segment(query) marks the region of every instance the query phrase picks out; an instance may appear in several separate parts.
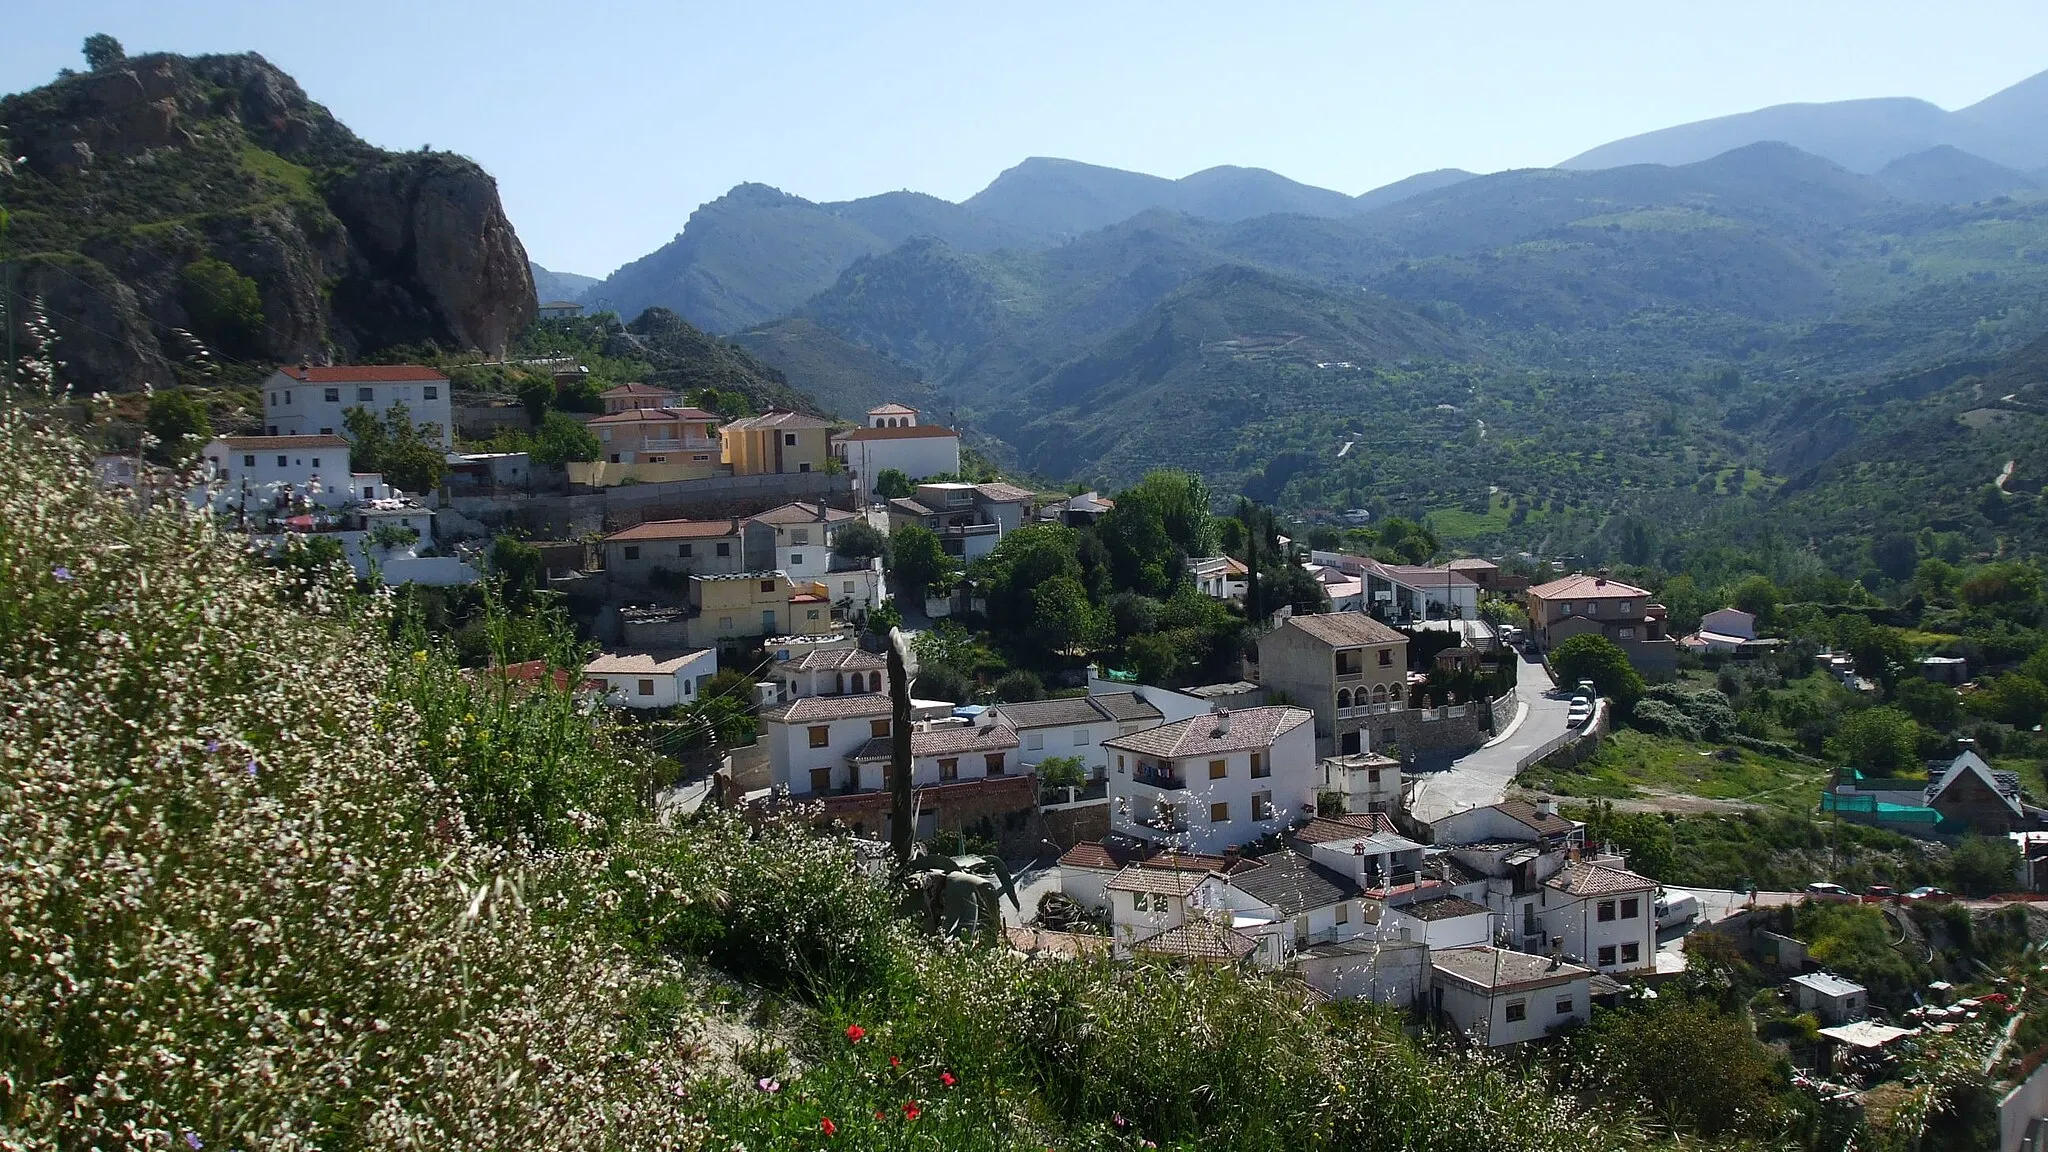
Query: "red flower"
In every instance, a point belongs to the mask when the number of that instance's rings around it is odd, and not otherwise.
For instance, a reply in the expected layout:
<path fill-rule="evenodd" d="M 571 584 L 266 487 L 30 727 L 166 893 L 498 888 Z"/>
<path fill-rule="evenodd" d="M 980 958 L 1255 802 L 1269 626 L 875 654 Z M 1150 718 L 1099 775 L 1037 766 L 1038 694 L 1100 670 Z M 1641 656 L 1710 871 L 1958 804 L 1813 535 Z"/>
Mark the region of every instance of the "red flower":
<path fill-rule="evenodd" d="M 850 1043 L 857 1044 L 863 1040 L 866 1034 L 865 1029 L 856 1023 L 847 1027 L 845 1034 Z"/>
<path fill-rule="evenodd" d="M 820 1128 L 824 1135 L 829 1138 L 836 1135 L 836 1125 L 828 1116 L 820 1119 Z"/>
<path fill-rule="evenodd" d="M 941 1080 L 944 1086 L 950 1088 L 955 1086 L 957 1082 L 956 1078 L 949 1072 L 941 1072 Z"/>
<path fill-rule="evenodd" d="M 874 1113 L 874 1119 L 881 1122 L 885 1117 L 885 1112 L 881 1109 L 877 1109 Z"/>
<path fill-rule="evenodd" d="M 899 1067 L 901 1062 L 900 1057 L 892 1055 L 889 1059 L 890 1067 Z"/>
<path fill-rule="evenodd" d="M 903 1113 L 906 1120 L 913 1121 L 917 1120 L 921 1114 L 921 1108 L 915 1100 L 907 1101 L 903 1108 Z"/>

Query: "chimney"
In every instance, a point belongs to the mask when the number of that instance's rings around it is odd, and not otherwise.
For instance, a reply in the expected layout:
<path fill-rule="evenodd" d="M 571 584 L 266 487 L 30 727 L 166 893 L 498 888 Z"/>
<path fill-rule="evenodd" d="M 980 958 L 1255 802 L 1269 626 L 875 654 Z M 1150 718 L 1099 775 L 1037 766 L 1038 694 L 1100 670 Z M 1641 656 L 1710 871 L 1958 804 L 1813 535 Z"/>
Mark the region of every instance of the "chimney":
<path fill-rule="evenodd" d="M 1597 570 L 1596 577 L 1596 586 L 1604 587 L 1608 583 L 1608 579 L 1610 574 L 1610 569 L 1603 567 Z"/>
<path fill-rule="evenodd" d="M 1538 799 L 1535 807 L 1539 816 L 1552 817 L 1557 814 L 1557 805 L 1554 798 L 1546 796 Z"/>
<path fill-rule="evenodd" d="M 816 506 L 816 515 L 815 519 L 820 522 L 826 521 L 827 515 L 827 507 L 821 499 Z"/>
<path fill-rule="evenodd" d="M 1217 708 L 1214 713 L 1215 721 L 1214 735 L 1219 736 L 1228 735 L 1230 731 L 1230 725 L 1231 715 L 1229 709 Z"/>

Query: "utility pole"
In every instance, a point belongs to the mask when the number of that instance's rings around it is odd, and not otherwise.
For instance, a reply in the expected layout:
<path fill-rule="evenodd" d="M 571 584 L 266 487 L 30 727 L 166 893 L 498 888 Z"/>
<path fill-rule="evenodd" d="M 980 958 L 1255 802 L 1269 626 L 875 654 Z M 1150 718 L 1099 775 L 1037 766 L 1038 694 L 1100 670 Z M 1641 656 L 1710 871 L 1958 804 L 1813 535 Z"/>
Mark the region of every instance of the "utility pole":
<path fill-rule="evenodd" d="M 890 778 L 892 824 L 891 844 L 898 868 L 904 868 L 911 858 L 915 840 L 913 824 L 910 685 L 917 671 L 916 656 L 900 627 L 891 628 L 889 637 L 888 672 L 892 712 Z"/>

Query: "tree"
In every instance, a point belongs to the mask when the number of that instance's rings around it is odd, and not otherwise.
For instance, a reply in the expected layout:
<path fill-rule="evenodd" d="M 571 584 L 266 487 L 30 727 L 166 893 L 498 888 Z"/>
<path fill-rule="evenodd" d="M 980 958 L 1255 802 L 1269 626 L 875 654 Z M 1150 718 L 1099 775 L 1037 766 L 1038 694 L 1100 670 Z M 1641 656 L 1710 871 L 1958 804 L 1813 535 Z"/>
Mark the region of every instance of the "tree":
<path fill-rule="evenodd" d="M 896 528 L 891 536 L 888 572 L 899 594 L 920 597 L 949 593 L 958 571 L 951 557 L 947 555 L 936 533 L 919 525 L 912 524 Z"/>
<path fill-rule="evenodd" d="M 1048 788 L 1081 787 L 1086 785 L 1088 776 L 1086 761 L 1081 756 L 1050 756 L 1040 761 L 1035 767 L 1042 787 Z"/>
<path fill-rule="evenodd" d="M 1754 615 L 1759 625 L 1767 627 L 1775 624 L 1782 598 L 1778 588 L 1767 576 L 1755 575 L 1744 580 L 1730 590 L 1729 600 L 1736 608 Z"/>
<path fill-rule="evenodd" d="M 1897 708 L 1887 706 L 1866 709 L 1846 717 L 1830 743 L 1831 750 L 1844 765 L 1874 774 L 1887 774 L 1914 767 L 1918 762 L 1919 726 L 1909 714 Z"/>
<path fill-rule="evenodd" d="M 1581 680 L 1590 680 L 1601 695 L 1611 698 L 1622 709 L 1630 708 L 1645 689 L 1642 678 L 1629 662 L 1625 653 L 1606 637 L 1593 633 L 1583 633 L 1564 640 L 1550 654 L 1550 665 L 1559 683 L 1570 686 Z"/>
<path fill-rule="evenodd" d="M 266 322 L 260 290 L 256 282 L 225 261 L 209 257 L 186 265 L 180 273 L 180 299 L 198 335 L 236 356 L 247 355 L 260 351 Z"/>
<path fill-rule="evenodd" d="M 1114 508 L 1103 518 L 1097 532 L 1109 554 L 1113 586 L 1161 597 L 1168 596 L 1184 577 L 1185 563 L 1191 557 L 1212 555 L 1218 539 L 1208 504 L 1208 489 L 1196 474 L 1172 470 L 1158 470 L 1147 474 L 1137 485 L 1117 495 Z"/>
<path fill-rule="evenodd" d="M 915 489 L 907 475 L 900 470 L 891 468 L 881 470 L 875 478 L 874 489 L 876 496 L 884 500 L 909 497 L 914 493 Z"/>
<path fill-rule="evenodd" d="M 518 397 L 528 413 L 529 420 L 538 426 L 557 401 L 558 392 L 556 383 L 551 373 L 538 372 L 525 374 L 517 390 Z"/>
<path fill-rule="evenodd" d="M 1034 618 L 1030 631 L 1031 638 L 1048 659 L 1073 649 L 1086 649 L 1096 642 L 1098 631 L 1095 610 L 1082 586 L 1072 576 L 1060 575 L 1035 587 L 1031 594 Z"/>
<path fill-rule="evenodd" d="M 1591 1023 L 1568 1041 L 1571 1058 L 1561 1062 L 1576 1093 L 1607 1105 L 1629 1102 L 1708 1139 L 1770 1130 L 1779 1108 L 1778 1095 L 1782 1080 L 1773 1051 L 1753 1037 L 1746 1021 L 1719 1011 L 1712 1003 L 1667 992 L 1663 1000 L 1596 1012 Z"/>
<path fill-rule="evenodd" d="M 546 573 L 542 555 L 538 547 L 501 533 L 495 540 L 490 555 L 490 570 L 499 580 L 500 592 L 508 606 L 516 611 L 529 604 L 539 589 L 545 586 Z"/>
<path fill-rule="evenodd" d="M 1040 700 L 1044 698 L 1045 692 L 1043 684 L 1037 675 L 1027 670 L 1019 669 L 1005 674 L 996 681 L 993 690 L 997 700 L 1003 702 L 1019 702 Z"/>
<path fill-rule="evenodd" d="M 343 420 L 351 446 L 352 465 L 359 471 L 382 473 L 390 484 L 404 491 L 422 493 L 439 487 L 446 468 L 445 454 L 438 446 L 422 438 L 419 428 L 413 426 L 408 408 L 403 404 L 392 404 L 381 423 L 374 414 L 361 407 L 351 407 L 344 412 Z"/>
<path fill-rule="evenodd" d="M 1929 557 L 1918 564 L 1913 573 L 1914 590 L 1924 599 L 1930 601 L 1952 601 L 1956 589 L 1957 573 L 1952 565 L 1937 557 Z"/>
<path fill-rule="evenodd" d="M 1413 564 L 1425 564 L 1441 550 L 1440 542 L 1432 530 L 1423 524 L 1400 517 L 1388 517 L 1379 527 L 1379 550 L 1390 553 L 1402 562 Z"/>
<path fill-rule="evenodd" d="M 107 70 L 125 61 L 125 52 L 120 42 L 110 34 L 98 33 L 86 37 L 83 42 L 82 51 L 89 70 L 96 72 Z"/>
<path fill-rule="evenodd" d="M 1065 579 L 1086 594 L 1078 558 L 1078 535 L 1073 529 L 1053 524 L 1028 525 L 1007 533 L 993 551 L 974 565 L 971 575 L 978 592 L 986 599 L 989 629 L 1004 640 L 1021 640 L 1036 629 L 1041 614 L 1035 593 L 1056 579 Z"/>
<path fill-rule="evenodd" d="M 2040 723 L 2048 713 L 2048 687 L 2031 677 L 2016 672 L 1986 680 L 1968 699 L 1968 705 L 1973 713 L 2027 730 Z"/>
<path fill-rule="evenodd" d="M 1872 561 L 1886 578 L 1895 581 L 1904 581 L 1914 574 L 1919 547 L 1914 537 L 1901 533 L 1889 533 L 1872 541 L 1870 547 Z"/>
<path fill-rule="evenodd" d="M 1941 731 L 1953 730 L 1960 714 L 1960 697 L 1953 688 L 1917 677 L 1911 677 L 1899 682 L 1896 691 L 1896 703 L 1921 725 Z"/>
<path fill-rule="evenodd" d="M 865 630 L 871 635 L 886 638 L 892 629 L 901 627 L 902 616 L 894 597 L 888 597 L 867 613 L 864 622 Z"/>
<path fill-rule="evenodd" d="M 1704 614 L 1721 606 L 1700 589 L 1691 574 L 1680 573 L 1665 581 L 1658 594 L 1658 600 L 1667 606 L 1670 632 L 1682 634 L 1695 630 Z"/>
<path fill-rule="evenodd" d="M 529 450 L 535 462 L 557 468 L 569 461 L 597 461 L 603 450 L 601 441 L 582 423 L 560 411 L 547 411 L 533 437 L 533 447 Z"/>
<path fill-rule="evenodd" d="M 2002 837 L 1967 835 L 1951 856 L 1950 866 L 1952 882 L 1959 891 L 1970 896 L 1988 896 L 2013 890 L 2018 886 L 2017 873 L 2020 862 L 2019 852 L 2009 839 Z"/>
<path fill-rule="evenodd" d="M 835 554 L 848 561 L 864 562 L 887 553 L 889 545 L 887 536 L 865 520 L 856 520 L 841 527 L 835 535 L 832 547 Z"/>
<path fill-rule="evenodd" d="M 921 666 L 916 676 L 915 691 L 920 698 L 962 702 L 970 701 L 975 695 L 974 683 L 964 672 L 942 665 Z"/>
<path fill-rule="evenodd" d="M 153 393 L 150 397 L 144 423 L 146 430 L 153 441 L 147 451 L 148 458 L 156 463 L 181 469 L 191 465 L 212 434 L 205 404 L 183 391 L 169 390 Z"/>

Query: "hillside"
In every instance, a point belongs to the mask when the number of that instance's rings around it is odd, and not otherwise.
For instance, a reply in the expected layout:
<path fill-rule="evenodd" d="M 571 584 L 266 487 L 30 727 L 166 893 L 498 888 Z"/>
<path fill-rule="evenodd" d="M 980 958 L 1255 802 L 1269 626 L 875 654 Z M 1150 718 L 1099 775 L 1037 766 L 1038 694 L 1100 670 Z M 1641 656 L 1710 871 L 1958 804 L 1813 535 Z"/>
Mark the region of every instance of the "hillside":
<path fill-rule="evenodd" d="M 1945 145 L 1896 158 L 1875 173 L 1875 178 L 1902 199 L 1967 204 L 2001 195 L 2034 193 L 2041 185 L 2031 176 Z"/>
<path fill-rule="evenodd" d="M 1349 196 L 1305 185 L 1260 168 L 1214 167 L 1176 180 L 1056 158 L 1032 157 L 1000 174 L 992 183 L 963 204 L 978 213 L 1054 236 L 1074 235 L 1105 227 L 1152 209 L 1167 209 L 1226 222 L 1276 213 L 1343 215 L 1358 210 Z"/>
<path fill-rule="evenodd" d="M 97 392 L 191 378 L 203 368 L 190 331 L 218 364 L 239 364 L 366 354 L 391 345 L 428 343 L 498 352 L 534 315 L 534 287 L 523 249 L 503 212 L 494 181 L 471 161 L 445 152 L 392 153 L 365 144 L 260 55 L 182 57 L 156 53 L 0 99 L 11 173 L 0 173 L 11 224 L 0 238 L 0 255 L 19 263 L 18 292 L 42 300 L 60 341 L 67 378 Z"/>
<path fill-rule="evenodd" d="M 529 269 L 534 281 L 536 298 L 541 303 L 560 300 L 577 303 L 587 289 L 600 282 L 598 278 L 571 273 L 551 271 L 529 260 Z"/>
<path fill-rule="evenodd" d="M 891 401 L 926 409 L 935 407 L 936 399 L 916 370 L 847 340 L 804 318 L 776 321 L 735 334 L 729 339 L 761 363 L 777 371 L 787 380 L 798 381 L 820 411 L 855 421 L 862 420 L 868 409 Z"/>
<path fill-rule="evenodd" d="M 1640 164 L 1678 165 L 1699 161 L 1732 149 L 1767 141 L 1780 142 L 1829 159 L 1857 172 L 1873 173 L 1894 159 L 1946 144 L 2017 169 L 2030 170 L 2048 161 L 2048 72 L 2027 79 L 1964 109 L 1952 113 L 1920 99 L 1884 98 L 1782 105 L 1660 129 L 1604 144 L 1562 161 L 1560 168 L 1591 169 Z"/>

